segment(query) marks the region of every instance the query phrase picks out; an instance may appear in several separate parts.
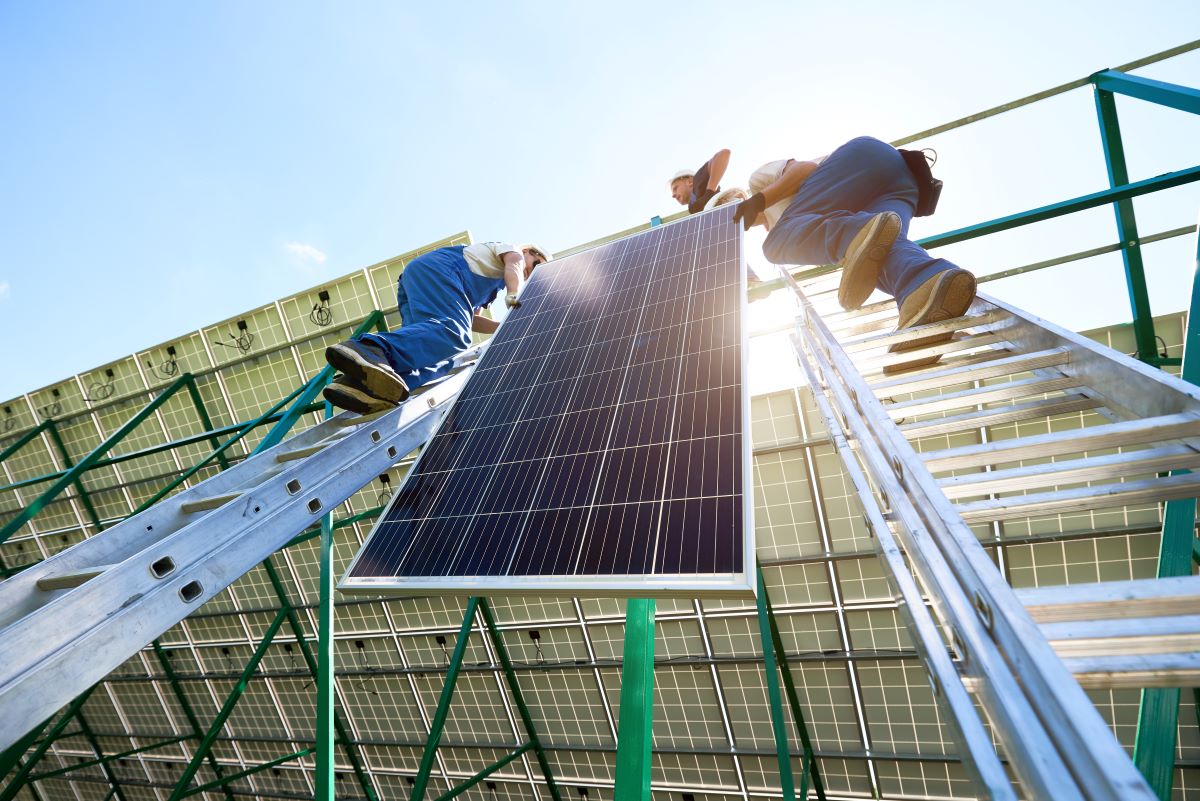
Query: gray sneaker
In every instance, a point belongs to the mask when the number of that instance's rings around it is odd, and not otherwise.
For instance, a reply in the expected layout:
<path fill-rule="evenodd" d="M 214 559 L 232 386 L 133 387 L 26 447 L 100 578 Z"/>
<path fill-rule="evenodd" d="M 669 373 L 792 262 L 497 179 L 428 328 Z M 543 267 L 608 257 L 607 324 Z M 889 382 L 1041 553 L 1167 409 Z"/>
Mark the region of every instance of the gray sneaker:
<path fill-rule="evenodd" d="M 394 408 L 397 404 L 376 398 L 371 395 L 363 388 L 355 385 L 344 376 L 337 376 L 334 381 L 323 389 L 322 396 L 335 407 L 366 415 Z"/>
<path fill-rule="evenodd" d="M 325 353 L 327 362 L 346 375 L 350 382 L 364 389 L 375 398 L 399 404 L 408 397 L 409 388 L 390 365 L 380 348 L 370 343 L 356 340 L 348 340 L 328 347 Z"/>
<path fill-rule="evenodd" d="M 843 309 L 850 310 L 859 308 L 875 289 L 877 285 L 879 272 L 902 228 L 900 216 L 893 212 L 882 212 L 871 218 L 853 238 L 842 260 L 842 272 L 838 292 L 839 302 Z"/>

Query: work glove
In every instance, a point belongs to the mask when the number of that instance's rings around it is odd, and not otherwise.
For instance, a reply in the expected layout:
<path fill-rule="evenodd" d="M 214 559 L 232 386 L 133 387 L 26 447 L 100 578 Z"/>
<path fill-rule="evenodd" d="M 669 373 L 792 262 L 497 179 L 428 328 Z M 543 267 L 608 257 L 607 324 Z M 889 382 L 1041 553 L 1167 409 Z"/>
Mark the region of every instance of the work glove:
<path fill-rule="evenodd" d="M 734 212 L 733 219 L 735 223 L 741 221 L 745 232 L 749 230 L 766 207 L 765 196 L 759 192 L 754 194 L 747 199 L 740 202 Z"/>
<path fill-rule="evenodd" d="M 516 293 L 508 293 L 505 297 L 505 304 L 507 309 L 515 309 L 520 307 L 521 303 Z"/>

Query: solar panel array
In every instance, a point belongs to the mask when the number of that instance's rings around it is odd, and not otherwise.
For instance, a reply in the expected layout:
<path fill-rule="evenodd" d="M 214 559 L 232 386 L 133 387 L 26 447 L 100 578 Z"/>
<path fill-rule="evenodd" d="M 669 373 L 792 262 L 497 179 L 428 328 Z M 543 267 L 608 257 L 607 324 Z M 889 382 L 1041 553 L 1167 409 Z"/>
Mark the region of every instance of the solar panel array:
<path fill-rule="evenodd" d="M 462 591 L 465 586 L 528 591 L 532 580 L 541 592 L 687 593 L 750 589 L 746 481 L 743 303 L 745 282 L 740 230 L 727 208 L 666 225 L 550 263 L 537 270 L 522 295 L 522 306 L 505 321 L 438 432 L 419 459 L 342 584 L 342 588 Z"/>

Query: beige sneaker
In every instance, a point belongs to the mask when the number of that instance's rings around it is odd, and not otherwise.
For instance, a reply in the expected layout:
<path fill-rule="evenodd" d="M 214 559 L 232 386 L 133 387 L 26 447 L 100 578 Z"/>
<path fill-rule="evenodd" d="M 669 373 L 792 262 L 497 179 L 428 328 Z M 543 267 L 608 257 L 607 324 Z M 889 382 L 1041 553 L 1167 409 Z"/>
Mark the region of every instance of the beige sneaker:
<path fill-rule="evenodd" d="M 934 323 L 962 316 L 967 312 L 976 295 L 976 278 L 969 272 L 955 267 L 940 272 L 927 280 L 905 299 L 899 310 L 898 330 Z M 905 352 L 935 345 L 952 339 L 955 332 L 947 331 L 907 342 L 894 344 L 888 348 L 889 352 Z M 941 358 L 935 355 L 884 367 L 883 373 L 888 375 L 934 364 Z"/>
<path fill-rule="evenodd" d="M 871 218 L 853 238 L 842 261 L 842 272 L 838 292 L 839 304 L 846 310 L 858 309 L 876 288 L 880 269 L 901 230 L 902 224 L 900 216 L 893 212 L 882 212 Z"/>
<path fill-rule="evenodd" d="M 357 386 L 345 376 L 337 376 L 334 381 L 323 389 L 322 396 L 335 407 L 355 412 L 364 415 L 371 414 L 393 408 L 399 404 L 377 398 L 371 395 L 361 386 Z"/>
<path fill-rule="evenodd" d="M 364 389 L 374 397 L 395 403 L 403 402 L 409 394 L 408 387 L 388 362 L 382 350 L 368 341 L 348 340 L 328 347 L 325 352 L 327 362 L 345 375 L 355 386 Z"/>

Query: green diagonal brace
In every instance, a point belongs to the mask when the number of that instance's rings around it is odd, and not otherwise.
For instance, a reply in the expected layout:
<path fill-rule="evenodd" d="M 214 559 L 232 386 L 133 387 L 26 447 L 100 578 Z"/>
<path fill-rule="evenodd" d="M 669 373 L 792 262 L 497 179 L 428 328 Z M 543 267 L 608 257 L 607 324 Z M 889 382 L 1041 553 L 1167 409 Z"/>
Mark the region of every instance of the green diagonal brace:
<path fill-rule="evenodd" d="M 112 447 L 126 437 L 161 406 L 191 378 L 190 374 L 185 374 L 175 381 L 115 432 L 94 449 L 17 515 L 0 528 L 0 543 L 4 542 L 16 531 L 31 519 L 68 486 L 72 484 Z"/>
<path fill-rule="evenodd" d="M 72 483 L 97 532 L 103 530 L 104 526 L 88 494 L 83 485 L 81 477 Z M 55 423 L 53 420 L 48 420 L 47 431 L 61 457 L 66 470 L 70 470 L 74 465 Z"/>
<path fill-rule="evenodd" d="M 1180 688 L 1143 689 L 1140 701 L 1139 719 L 1134 749 L 1134 762 L 1162 801 L 1168 801 L 1172 796 L 1180 698 Z M 1167 502 L 1165 510 L 1159 556 L 1158 573 L 1159 578 L 1191 575 L 1192 557 L 1196 546 L 1195 525 L 1196 500 L 1188 499 Z M 1200 236 L 1196 245 L 1192 295 L 1184 341 L 1182 379 L 1194 384 L 1200 384 Z"/>
<path fill-rule="evenodd" d="M 294 760 L 300 759 L 313 753 L 315 748 L 308 748 L 256 765 L 252 767 L 188 790 L 182 797 L 188 797 L 221 787 L 229 796 L 228 784 L 246 777 Z"/>
<path fill-rule="evenodd" d="M 472 596 L 468 601 L 463 620 L 447 670 L 446 676 L 424 749 L 409 801 L 422 801 L 427 787 L 434 759 L 448 713 L 458 675 L 460 671 L 479 600 Z"/>
<path fill-rule="evenodd" d="M 196 774 L 202 761 L 209 753 L 220 732 L 246 689 L 250 680 L 287 615 L 286 610 L 281 609 L 276 615 L 240 676 L 218 714 L 199 744 L 194 755 L 177 783 L 168 801 L 178 801 L 187 794 L 188 786 Z"/>
<path fill-rule="evenodd" d="M 190 735 L 183 735 L 144 746 L 82 762 L 46 772 L 36 774 L 29 777 L 30 782 L 40 781 L 104 763 L 108 763 L 146 752 L 182 742 L 194 738 Z"/>
<path fill-rule="evenodd" d="M 765 607 L 770 633 L 771 645 L 780 669 L 787 698 L 802 745 L 804 762 L 804 770 L 799 798 L 804 799 L 807 793 L 807 783 L 810 775 L 813 787 L 819 801 L 825 801 L 826 797 L 823 782 L 798 695 L 769 595 L 766 591 L 761 566 L 757 566 L 758 600 L 760 608 L 760 624 L 762 614 L 761 607 Z M 767 644 L 764 640 L 763 644 L 764 654 L 767 649 Z"/>
<path fill-rule="evenodd" d="M 1133 325 L 1139 360 L 1150 361 L 1157 356 L 1154 328 L 1132 199 L 1118 199 L 1113 205 L 1122 251 L 1127 287 L 1133 318 Z M 1114 98 L 1111 92 L 1095 87 L 1095 99 L 1110 187 L 1115 188 L 1128 184 L 1129 179 Z"/>
<path fill-rule="evenodd" d="M 0 794 L 0 801 L 11 801 L 25 784 L 26 780 L 32 773 L 34 768 L 71 721 L 76 719 L 76 715 L 95 689 L 94 685 L 72 701 L 61 716 L 50 729 L 26 762 L 17 772 L 9 783 Z M 36 733 L 28 736 L 30 745 L 36 738 Z M 6 759 L 13 749 L 5 752 Z M 19 759 L 20 751 L 15 755 Z"/>
<path fill-rule="evenodd" d="M 493 773 L 514 761 L 533 748 L 533 743 L 527 743 L 515 751 L 490 765 L 471 778 L 457 785 L 446 793 L 438 797 L 435 801 L 449 801 L 477 784 Z"/>
<path fill-rule="evenodd" d="M 784 801 L 796 801 L 795 785 L 790 760 L 790 749 L 782 707 L 780 687 L 776 659 L 777 654 L 771 634 L 770 615 L 767 605 L 765 585 L 760 568 L 757 572 L 757 614 L 764 657 L 764 671 L 766 680 L 772 729 L 776 747 L 776 755 L 782 793 Z M 800 798 L 803 799 L 807 788 L 804 787 Z M 786 657 L 780 655 L 781 660 Z"/>
<path fill-rule="evenodd" d="M 563 801 L 551 770 L 550 765 L 534 725 L 532 716 L 524 700 L 515 672 L 490 608 L 485 599 L 481 598 L 479 604 L 486 628 L 502 666 L 511 693 L 529 740 L 529 744 L 533 749 L 553 801 Z"/>
<path fill-rule="evenodd" d="M 168 656 L 157 639 L 151 644 L 161 667 L 166 675 L 173 692 L 191 727 L 193 733 L 192 737 L 198 740 L 202 738 L 202 728 L 191 704 L 183 690 L 173 666 L 170 661 Z M 207 760 L 215 775 L 219 778 L 223 775 L 222 767 L 210 751 L 207 755 Z M 226 788 L 225 793 L 227 801 L 234 801 L 231 794 Z"/>
<path fill-rule="evenodd" d="M 209 432 L 213 431 L 213 426 L 193 375 L 186 385 L 190 397 L 197 412 L 203 429 Z M 224 454 L 218 437 L 214 434 L 209 440 L 217 454 L 218 461 L 222 469 L 228 469 L 230 465 Z"/>
<path fill-rule="evenodd" d="M 94 734 L 83 715 L 82 709 L 76 711 L 76 717 L 84 737 L 92 748 L 100 762 L 99 766 L 110 784 L 114 795 L 120 801 L 126 801 L 124 792 L 116 776 L 113 772 L 109 763 L 103 759 L 104 754 Z"/>
<path fill-rule="evenodd" d="M 654 655 L 655 599 L 632 599 L 627 600 L 620 703 L 614 796 L 615 801 L 651 801 L 651 761 L 654 682 Z"/>

